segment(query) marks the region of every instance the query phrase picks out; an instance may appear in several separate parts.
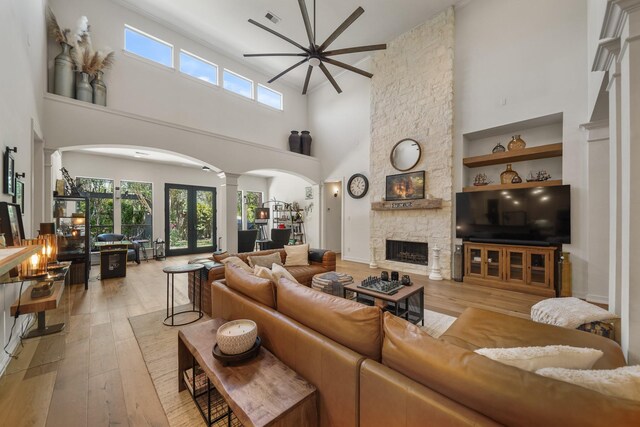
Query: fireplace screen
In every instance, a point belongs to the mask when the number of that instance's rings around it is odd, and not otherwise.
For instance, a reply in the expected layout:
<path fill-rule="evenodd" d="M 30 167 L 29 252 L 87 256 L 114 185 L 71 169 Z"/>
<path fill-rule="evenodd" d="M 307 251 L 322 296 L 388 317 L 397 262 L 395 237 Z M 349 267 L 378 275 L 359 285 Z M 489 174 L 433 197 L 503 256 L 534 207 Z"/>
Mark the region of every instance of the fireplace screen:
<path fill-rule="evenodd" d="M 422 265 L 428 265 L 428 244 L 426 243 L 391 240 L 386 240 L 386 260 Z"/>

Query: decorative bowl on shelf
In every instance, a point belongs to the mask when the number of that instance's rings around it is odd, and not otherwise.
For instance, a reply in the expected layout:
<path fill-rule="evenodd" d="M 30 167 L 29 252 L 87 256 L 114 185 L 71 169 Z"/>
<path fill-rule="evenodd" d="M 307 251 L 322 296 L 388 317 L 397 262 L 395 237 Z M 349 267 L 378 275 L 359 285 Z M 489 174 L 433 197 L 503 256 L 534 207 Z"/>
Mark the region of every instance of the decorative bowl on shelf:
<path fill-rule="evenodd" d="M 217 343 L 221 352 L 230 355 L 240 354 L 246 352 L 252 348 L 256 342 L 257 334 L 257 326 L 255 322 L 247 319 L 241 319 L 226 323 L 219 328 L 217 332 Z"/>

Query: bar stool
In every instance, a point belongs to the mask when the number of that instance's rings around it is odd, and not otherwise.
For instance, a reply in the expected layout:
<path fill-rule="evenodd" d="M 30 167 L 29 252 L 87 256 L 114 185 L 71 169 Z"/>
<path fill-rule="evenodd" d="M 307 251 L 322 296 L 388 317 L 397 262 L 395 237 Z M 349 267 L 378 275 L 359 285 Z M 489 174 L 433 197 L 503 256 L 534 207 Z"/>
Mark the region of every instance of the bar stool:
<path fill-rule="evenodd" d="M 196 311 L 196 272 L 204 268 L 204 265 L 195 263 L 197 264 L 191 264 L 175 266 L 169 266 L 162 269 L 167 275 L 167 315 L 163 322 L 167 326 L 180 326 L 189 324 L 195 322 L 203 317 L 202 304 L 202 282 L 201 275 L 198 274 L 198 286 L 199 290 L 198 307 Z M 194 274 L 193 283 L 192 310 L 185 310 L 175 313 L 174 310 L 174 279 L 176 274 L 188 274 L 190 273 Z M 181 323 L 175 323 L 175 316 L 179 315 L 184 313 L 197 313 L 198 317 L 193 320 Z"/>

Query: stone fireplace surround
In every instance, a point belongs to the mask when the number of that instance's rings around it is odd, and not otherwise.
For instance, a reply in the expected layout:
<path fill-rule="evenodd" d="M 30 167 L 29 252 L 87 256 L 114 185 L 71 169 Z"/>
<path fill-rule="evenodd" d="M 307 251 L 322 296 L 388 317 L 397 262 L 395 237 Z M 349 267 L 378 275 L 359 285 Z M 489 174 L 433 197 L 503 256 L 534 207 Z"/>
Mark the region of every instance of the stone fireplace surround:
<path fill-rule="evenodd" d="M 376 53 L 372 61 L 371 118 L 370 178 L 371 202 L 381 202 L 385 194 L 385 177 L 399 172 L 393 168 L 389 160 L 390 153 L 395 143 L 404 138 L 413 138 L 421 144 L 422 156 L 417 166 L 411 172 L 425 170 L 426 192 L 429 197 L 443 198 L 442 209 L 402 210 L 371 210 L 370 234 L 371 262 L 382 268 L 426 275 L 430 272 L 428 266 L 386 260 L 386 240 L 397 240 L 415 242 L 427 242 L 430 249 L 436 246 L 441 249 L 440 262 L 443 277 L 449 279 L 451 275 L 453 157 L 453 70 L 454 16 L 453 9 L 449 9 L 425 23 L 402 35 L 388 44 L 387 50 Z M 427 264 L 432 265 L 431 252 Z"/>

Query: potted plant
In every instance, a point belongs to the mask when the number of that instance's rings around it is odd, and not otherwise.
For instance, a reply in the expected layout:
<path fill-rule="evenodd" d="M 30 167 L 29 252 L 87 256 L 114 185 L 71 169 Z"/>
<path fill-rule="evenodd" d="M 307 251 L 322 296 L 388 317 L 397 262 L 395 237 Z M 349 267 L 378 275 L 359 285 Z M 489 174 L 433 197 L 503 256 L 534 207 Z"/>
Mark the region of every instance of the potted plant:
<path fill-rule="evenodd" d="M 54 85 L 53 92 L 58 95 L 74 98 L 74 64 L 71 55 L 73 40 L 70 28 L 62 28 L 59 24 L 51 9 L 47 8 L 46 16 L 48 31 L 49 35 L 61 46 L 62 50 L 55 59 L 54 72 Z"/>

